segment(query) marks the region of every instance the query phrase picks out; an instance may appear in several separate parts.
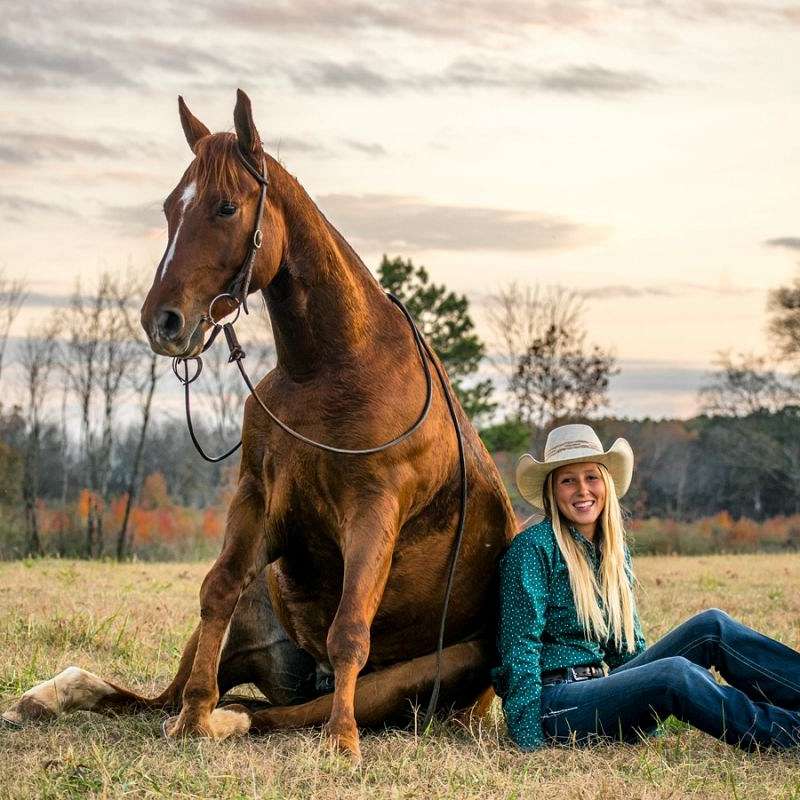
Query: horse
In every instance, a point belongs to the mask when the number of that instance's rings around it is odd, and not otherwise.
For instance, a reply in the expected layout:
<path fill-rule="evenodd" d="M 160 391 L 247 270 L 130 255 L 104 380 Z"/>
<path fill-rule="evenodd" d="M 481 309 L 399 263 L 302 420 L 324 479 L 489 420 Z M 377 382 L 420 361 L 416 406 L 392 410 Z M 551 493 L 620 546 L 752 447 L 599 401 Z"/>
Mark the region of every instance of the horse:
<path fill-rule="evenodd" d="M 428 416 L 418 429 L 393 447 L 362 456 L 320 452 L 286 433 L 263 413 L 262 404 L 305 437 L 344 448 L 369 448 L 406 430 L 426 401 L 425 371 L 407 321 L 352 248 L 283 166 L 264 152 L 248 96 L 239 89 L 234 112 L 235 132 L 212 134 L 179 97 L 179 117 L 194 158 L 164 203 L 169 241 L 141 310 L 141 323 L 155 353 L 187 359 L 199 354 L 215 318 L 231 311 L 252 292 L 262 292 L 273 329 L 277 363 L 245 403 L 238 485 L 228 511 L 222 550 L 200 586 L 200 623 L 185 646 L 175 678 L 157 698 L 145 698 L 74 666 L 32 689 L 4 716 L 13 723 L 76 708 L 118 712 L 151 708 L 181 710 L 165 722 L 165 735 L 213 737 L 323 724 L 334 749 L 360 760 L 359 725 L 380 727 L 430 695 L 438 671 L 444 705 L 480 713 L 492 697 L 489 672 L 494 652 L 495 565 L 514 533 L 514 513 L 496 466 L 456 400 L 469 491 L 442 652 L 435 653 L 460 499 L 459 450 L 444 392 L 453 392 L 446 378 L 433 387 Z M 243 682 L 255 683 L 271 704 L 256 709 L 240 704 L 218 706 L 221 694 Z M 434 353 L 423 356 L 442 368 Z"/>

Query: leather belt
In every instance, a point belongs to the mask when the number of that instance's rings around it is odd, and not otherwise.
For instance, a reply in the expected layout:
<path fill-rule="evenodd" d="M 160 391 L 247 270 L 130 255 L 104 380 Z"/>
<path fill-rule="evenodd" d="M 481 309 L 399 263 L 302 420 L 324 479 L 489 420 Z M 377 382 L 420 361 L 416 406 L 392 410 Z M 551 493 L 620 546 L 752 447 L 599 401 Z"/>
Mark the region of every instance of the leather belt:
<path fill-rule="evenodd" d="M 603 670 L 600 666 L 590 665 L 588 666 L 582 666 L 568 667 L 561 669 L 546 671 L 541 674 L 541 684 L 544 686 L 564 682 L 572 682 L 588 680 L 606 676 Z"/>

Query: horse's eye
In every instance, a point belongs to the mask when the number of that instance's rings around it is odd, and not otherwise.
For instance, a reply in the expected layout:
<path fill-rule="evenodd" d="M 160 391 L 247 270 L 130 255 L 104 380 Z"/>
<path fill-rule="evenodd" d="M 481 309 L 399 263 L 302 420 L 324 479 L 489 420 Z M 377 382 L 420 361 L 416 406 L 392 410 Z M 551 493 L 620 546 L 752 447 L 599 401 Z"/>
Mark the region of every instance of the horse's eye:
<path fill-rule="evenodd" d="M 237 208 L 234 204 L 229 201 L 223 201 L 220 205 L 217 212 L 219 216 L 224 216 L 226 217 L 231 216 L 236 213 Z"/>

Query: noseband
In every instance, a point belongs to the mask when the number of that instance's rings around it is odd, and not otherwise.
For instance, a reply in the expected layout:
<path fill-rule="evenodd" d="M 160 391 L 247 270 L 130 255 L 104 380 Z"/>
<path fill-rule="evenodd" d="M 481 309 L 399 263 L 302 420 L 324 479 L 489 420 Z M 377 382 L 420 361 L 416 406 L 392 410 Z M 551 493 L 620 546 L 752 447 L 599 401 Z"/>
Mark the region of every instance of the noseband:
<path fill-rule="evenodd" d="M 415 344 L 424 372 L 426 384 L 426 397 L 422 410 L 414 423 L 405 431 L 391 440 L 369 448 L 351 449 L 337 447 L 312 440 L 292 428 L 276 416 L 259 397 L 242 362 L 246 355 L 237 338 L 234 327 L 242 309 L 248 314 L 247 298 L 256 254 L 261 247 L 263 239 L 261 224 L 269 182 L 263 153 L 260 173 L 241 149 L 237 147 L 237 153 L 244 167 L 260 186 L 254 229 L 244 261 L 228 290 L 212 298 L 205 320 L 211 323 L 214 329 L 200 352 L 205 354 L 222 330 L 230 353 L 227 363 L 235 363 L 252 397 L 276 425 L 299 441 L 326 452 L 343 455 L 369 455 L 381 452 L 397 445 L 409 438 L 425 422 L 431 407 L 433 386 L 429 363 L 434 365 L 452 421 L 458 445 L 461 489 L 460 493 L 459 516 L 449 567 L 437 645 L 437 660 L 436 677 L 421 730 L 427 731 L 435 713 L 441 684 L 441 662 L 447 614 L 457 561 L 462 542 L 465 523 L 467 496 L 466 458 L 462 434 L 449 384 L 441 366 L 404 305 L 394 294 L 386 292 L 388 299 L 397 306 L 410 326 Z M 242 439 L 226 452 L 216 457 L 206 454 L 196 436 L 191 419 L 189 387 L 202 373 L 202 358 L 198 356 L 173 358 L 172 369 L 177 379 L 184 387 L 187 425 L 192 442 L 199 453 L 207 462 L 216 463 L 230 456 L 242 446 Z M 223 298 L 234 302 L 236 315 L 232 321 L 223 323 L 214 317 L 214 304 Z M 191 360 L 195 365 L 195 372 L 190 376 L 188 364 Z M 182 365 L 183 375 L 177 369 Z"/>

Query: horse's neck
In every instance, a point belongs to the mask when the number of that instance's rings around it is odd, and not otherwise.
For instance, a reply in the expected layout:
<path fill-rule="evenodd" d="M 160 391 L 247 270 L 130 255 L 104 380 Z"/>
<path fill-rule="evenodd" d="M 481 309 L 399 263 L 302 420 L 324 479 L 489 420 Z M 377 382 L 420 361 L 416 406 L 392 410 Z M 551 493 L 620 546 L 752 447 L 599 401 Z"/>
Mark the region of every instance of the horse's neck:
<path fill-rule="evenodd" d="M 364 353 L 392 311 L 376 281 L 344 239 L 327 221 L 297 182 L 284 174 L 281 181 L 282 194 L 281 201 L 287 240 L 286 256 L 276 276 L 264 292 L 272 323 L 278 361 L 283 369 L 299 378 L 343 362 L 352 362 L 354 356 Z"/>

